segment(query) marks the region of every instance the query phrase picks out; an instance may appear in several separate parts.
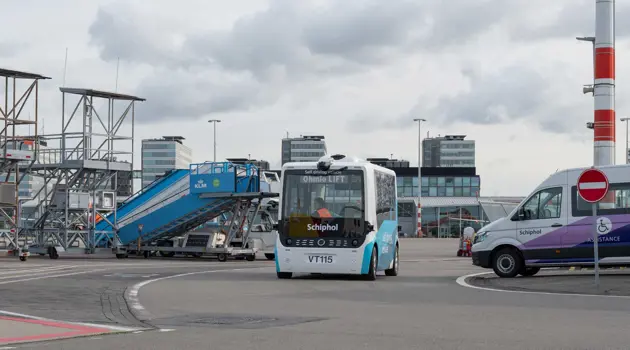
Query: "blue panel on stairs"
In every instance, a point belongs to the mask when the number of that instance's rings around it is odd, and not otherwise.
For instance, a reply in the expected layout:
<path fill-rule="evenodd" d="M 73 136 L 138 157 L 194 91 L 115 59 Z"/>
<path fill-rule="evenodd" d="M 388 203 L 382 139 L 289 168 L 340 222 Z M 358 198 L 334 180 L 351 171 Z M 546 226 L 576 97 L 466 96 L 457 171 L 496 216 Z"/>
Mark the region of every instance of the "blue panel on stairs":
<path fill-rule="evenodd" d="M 200 215 L 199 211 L 205 208 L 218 206 L 222 206 L 223 208 L 211 211 L 202 215 L 209 220 L 228 208 L 236 200 L 233 198 L 200 198 L 195 194 L 189 194 L 121 228 L 118 234 L 120 240 L 122 244 L 128 244 L 138 238 L 138 225 L 143 224 L 143 240 L 150 239 L 168 232 L 170 228 L 163 227 L 179 219 L 186 217 L 183 222 L 191 221 L 195 217 Z"/>
<path fill-rule="evenodd" d="M 190 174 L 190 193 L 231 193 L 235 191 L 236 185 L 235 186 L 236 178 L 235 173 L 231 172 L 226 173 L 206 174 Z"/>
<path fill-rule="evenodd" d="M 118 208 L 116 216 L 118 220 L 122 219 L 126 215 L 148 201 L 156 195 L 183 178 L 189 174 L 189 170 L 184 169 L 174 171 L 144 191 L 139 193 L 137 197 L 133 198 Z M 103 231 L 108 231 L 112 229 L 111 225 L 104 220 L 97 223 L 96 230 Z M 113 220 L 113 213 L 107 216 L 108 220 Z"/>

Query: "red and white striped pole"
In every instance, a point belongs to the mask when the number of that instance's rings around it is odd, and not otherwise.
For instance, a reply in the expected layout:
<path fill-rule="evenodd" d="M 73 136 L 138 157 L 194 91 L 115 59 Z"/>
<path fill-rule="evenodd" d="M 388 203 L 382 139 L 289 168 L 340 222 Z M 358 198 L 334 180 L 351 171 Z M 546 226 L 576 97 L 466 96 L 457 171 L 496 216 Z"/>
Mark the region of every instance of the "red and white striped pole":
<path fill-rule="evenodd" d="M 594 166 L 615 165 L 615 137 L 616 129 L 615 98 L 615 0 L 596 0 L 596 6 L 595 61 L 594 84 L 593 88 L 594 102 Z M 614 193 L 610 193 L 600 203 L 600 207 L 607 207 L 614 204 Z"/>

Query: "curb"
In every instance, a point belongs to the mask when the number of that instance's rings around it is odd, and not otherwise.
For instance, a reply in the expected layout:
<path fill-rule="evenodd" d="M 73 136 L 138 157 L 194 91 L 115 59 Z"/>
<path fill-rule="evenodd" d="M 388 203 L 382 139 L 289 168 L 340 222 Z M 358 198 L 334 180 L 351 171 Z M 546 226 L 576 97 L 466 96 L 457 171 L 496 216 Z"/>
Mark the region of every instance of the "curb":
<path fill-rule="evenodd" d="M 595 269 L 592 267 L 584 267 L 576 266 L 572 266 L 567 269 L 570 271 L 592 271 Z M 625 270 L 626 268 L 625 266 L 617 267 L 601 267 L 600 265 L 600 270 Z"/>

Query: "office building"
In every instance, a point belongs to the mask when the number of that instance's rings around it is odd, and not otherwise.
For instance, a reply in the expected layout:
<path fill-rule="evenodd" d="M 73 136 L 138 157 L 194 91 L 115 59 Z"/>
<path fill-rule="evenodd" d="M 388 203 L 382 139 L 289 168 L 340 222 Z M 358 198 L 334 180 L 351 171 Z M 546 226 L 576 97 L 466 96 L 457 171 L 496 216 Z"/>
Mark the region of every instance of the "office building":
<path fill-rule="evenodd" d="M 423 155 L 422 166 L 427 167 L 475 167 L 475 140 L 465 140 L 466 135 L 447 135 L 433 138 L 425 138 L 422 142 Z"/>
<path fill-rule="evenodd" d="M 183 144 L 184 137 L 178 136 L 163 136 L 162 138 L 156 139 L 148 139 L 142 140 L 142 158 L 141 162 L 142 166 L 142 186 L 143 188 L 162 176 L 169 170 L 178 169 L 188 169 L 192 159 L 192 153 L 191 149 Z"/>
<path fill-rule="evenodd" d="M 327 150 L 324 136 L 302 136 L 298 138 L 284 138 L 282 141 L 282 145 L 281 164 L 283 165 L 288 162 L 309 162 L 316 161 L 327 153 Z"/>

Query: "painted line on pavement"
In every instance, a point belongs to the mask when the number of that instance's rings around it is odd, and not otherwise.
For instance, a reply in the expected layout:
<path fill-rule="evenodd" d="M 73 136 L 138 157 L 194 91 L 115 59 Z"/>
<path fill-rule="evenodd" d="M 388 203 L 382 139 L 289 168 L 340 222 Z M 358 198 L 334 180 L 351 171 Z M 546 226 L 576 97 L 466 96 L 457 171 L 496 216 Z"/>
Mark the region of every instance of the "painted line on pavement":
<path fill-rule="evenodd" d="M 99 324 L 82 322 L 62 321 L 36 316 L 24 314 L 13 312 L 8 311 L 0 310 L 0 315 L 10 316 L 22 319 L 26 319 L 39 321 L 52 322 L 59 322 L 65 324 L 69 324 L 73 325 L 90 327 L 97 328 L 104 328 L 112 331 L 121 332 L 128 332 L 147 329 L 148 328 L 118 326 Z"/>
<path fill-rule="evenodd" d="M 98 325 L 94 326 L 88 326 L 74 323 L 52 320 L 18 317 L 0 316 L 0 320 L 15 322 L 32 324 L 41 326 L 59 328 L 65 331 L 38 334 L 25 336 L 9 337 L 0 338 L 0 344 L 4 345 L 8 344 L 25 343 L 64 339 L 84 336 L 105 334 L 114 333 L 121 333 L 121 331 Z"/>
<path fill-rule="evenodd" d="M 57 270 L 61 270 L 76 267 L 74 266 L 51 266 L 47 267 L 31 269 L 3 269 L 0 273 L 0 278 L 11 278 L 13 275 L 20 274 L 38 273 L 43 272 L 51 272 Z"/>
<path fill-rule="evenodd" d="M 219 269 L 199 271 L 185 273 L 167 276 L 148 280 L 140 282 L 134 285 L 125 293 L 125 297 L 130 307 L 133 314 L 141 321 L 146 321 L 150 319 L 151 315 L 139 301 L 139 289 L 151 283 L 152 283 L 164 280 L 182 277 L 191 275 L 206 274 L 222 272 L 228 272 L 248 270 L 265 269 L 273 268 L 271 266 L 266 266 L 262 267 L 248 267 L 229 269 Z"/>
<path fill-rule="evenodd" d="M 115 266 L 109 265 L 108 268 L 95 269 L 73 272 L 63 273 L 51 275 L 46 275 L 34 277 L 24 278 L 20 278 L 25 276 L 15 276 L 20 279 L 4 281 L 0 281 L 0 285 L 7 284 L 37 280 L 60 277 L 72 276 L 76 275 L 87 274 L 105 271 L 109 271 L 117 269 L 133 269 L 142 268 L 163 269 L 177 268 L 188 267 L 202 267 L 198 264 L 193 265 L 185 265 L 171 266 L 167 265 L 159 266 L 143 265 L 141 266 L 137 265 Z M 216 266 L 226 266 L 226 263 L 221 264 L 217 264 Z M 232 266 L 238 266 L 238 263 L 236 263 Z"/>
<path fill-rule="evenodd" d="M 404 262 L 426 262 L 445 261 L 465 261 L 464 259 L 460 258 L 423 258 L 421 259 L 410 259 L 404 260 L 402 259 L 399 261 Z"/>
<path fill-rule="evenodd" d="M 461 286 L 474 289 L 488 291 L 510 293 L 531 294 L 542 295 L 565 296 L 597 297 L 608 298 L 630 299 L 630 296 L 610 295 L 585 294 L 575 293 L 563 293 L 527 291 L 522 291 L 502 289 L 476 286 L 469 284 L 466 280 L 469 278 L 488 274 L 492 274 L 492 272 L 483 272 L 479 273 L 475 273 L 461 276 L 456 279 L 456 282 Z"/>

